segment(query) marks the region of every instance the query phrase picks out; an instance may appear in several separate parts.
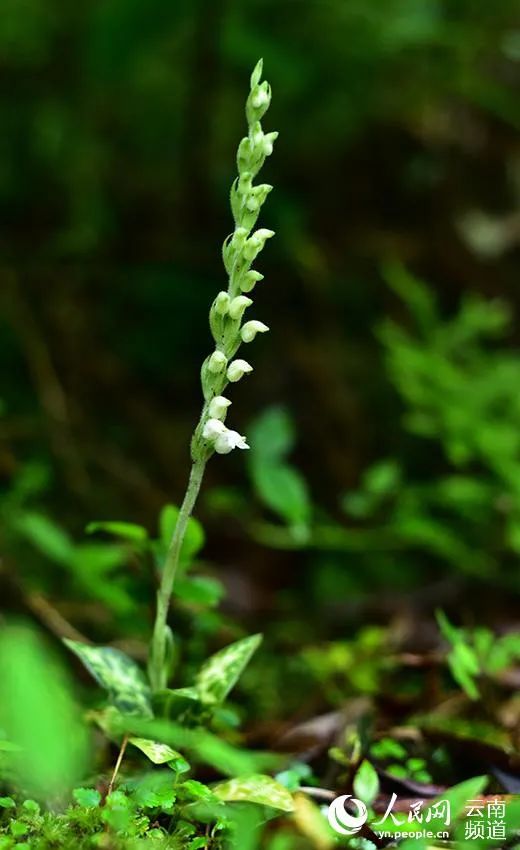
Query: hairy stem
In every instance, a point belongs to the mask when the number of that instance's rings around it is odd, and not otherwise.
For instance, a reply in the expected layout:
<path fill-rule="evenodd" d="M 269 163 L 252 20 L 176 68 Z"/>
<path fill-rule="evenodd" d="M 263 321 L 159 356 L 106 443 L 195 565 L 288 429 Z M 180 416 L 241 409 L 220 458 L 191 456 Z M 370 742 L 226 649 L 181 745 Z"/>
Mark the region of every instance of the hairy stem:
<path fill-rule="evenodd" d="M 167 621 L 171 597 L 180 557 L 182 546 L 188 523 L 199 493 L 204 473 L 206 462 L 205 458 L 194 462 L 192 467 L 188 484 L 165 561 L 157 597 L 157 606 L 151 650 L 149 673 L 152 689 L 156 691 L 166 688 L 168 673 L 166 667 Z"/>

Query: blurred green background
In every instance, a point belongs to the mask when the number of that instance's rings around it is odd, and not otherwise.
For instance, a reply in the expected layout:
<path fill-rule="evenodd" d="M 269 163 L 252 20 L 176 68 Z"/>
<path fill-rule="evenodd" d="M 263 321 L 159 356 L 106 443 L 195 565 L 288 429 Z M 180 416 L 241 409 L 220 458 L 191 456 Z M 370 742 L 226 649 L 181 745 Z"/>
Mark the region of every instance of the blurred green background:
<path fill-rule="evenodd" d="M 398 621 L 402 641 L 428 640 L 426 621 L 436 605 L 456 609 L 459 617 L 510 626 L 520 587 L 520 421 L 518 333 L 511 321 L 519 299 L 515 272 L 518 259 L 520 171 L 518 76 L 520 35 L 516 0 L 276 0 L 214 0 L 99 0 L 3 0 L 0 9 L 0 323 L 0 441 L 2 581 L 6 610 L 33 614 L 59 634 L 71 624 L 99 640 L 132 635 L 137 644 L 149 635 L 153 597 L 151 573 L 127 546 L 83 534 L 88 520 L 136 521 L 153 531 L 163 504 L 180 501 L 189 469 L 188 440 L 200 407 L 199 366 L 209 349 L 208 309 L 216 291 L 226 285 L 219 247 L 232 226 L 228 200 L 250 71 L 260 55 L 274 95 L 264 126 L 281 134 L 262 176 L 275 186 L 260 221 L 278 232 L 260 259 L 267 280 L 256 289 L 254 315 L 273 329 L 248 352 L 256 372 L 233 391 L 232 425 L 252 437 L 252 455 L 212 460 L 198 514 L 208 534 L 198 571 L 226 588 L 222 611 L 249 631 L 264 626 L 286 651 L 316 637 L 347 637 L 363 624 Z M 196 612 L 199 632 L 221 627 L 215 607 L 219 586 L 208 581 L 186 591 L 185 634 Z"/>

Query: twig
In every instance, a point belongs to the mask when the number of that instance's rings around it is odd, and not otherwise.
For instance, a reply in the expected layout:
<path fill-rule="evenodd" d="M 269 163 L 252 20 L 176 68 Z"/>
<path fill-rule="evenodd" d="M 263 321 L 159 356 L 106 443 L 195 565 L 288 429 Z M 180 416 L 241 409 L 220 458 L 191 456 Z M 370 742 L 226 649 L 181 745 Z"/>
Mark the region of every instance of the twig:
<path fill-rule="evenodd" d="M 299 791 L 317 799 L 320 799 L 331 802 L 335 799 L 337 795 L 333 791 L 326 789 L 319 788 L 310 786 L 300 786 Z"/>
<path fill-rule="evenodd" d="M 108 797 L 112 792 L 115 781 L 122 763 L 129 738 L 127 734 L 123 738 L 121 746 L 111 779 L 108 788 L 107 793 Z"/>

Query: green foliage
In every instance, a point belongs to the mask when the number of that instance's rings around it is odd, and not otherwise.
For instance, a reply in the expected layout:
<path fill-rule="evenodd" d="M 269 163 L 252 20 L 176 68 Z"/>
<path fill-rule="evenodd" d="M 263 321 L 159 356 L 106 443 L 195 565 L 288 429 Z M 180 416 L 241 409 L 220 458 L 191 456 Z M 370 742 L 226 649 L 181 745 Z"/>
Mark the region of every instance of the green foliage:
<path fill-rule="evenodd" d="M 11 529 L 30 543 L 46 558 L 54 562 L 71 576 L 75 584 L 92 598 L 101 601 L 117 614 L 123 615 L 135 610 L 135 603 L 128 591 L 126 578 L 120 575 L 119 569 L 127 560 L 129 552 L 125 546 L 96 543 L 75 543 L 69 534 L 47 516 L 30 510 L 15 512 L 10 519 Z"/>
<path fill-rule="evenodd" d="M 129 742 L 143 752 L 149 758 L 151 762 L 157 765 L 167 764 L 171 762 L 176 764 L 181 757 L 179 753 L 167 745 L 163 744 L 145 738 L 131 737 Z"/>
<path fill-rule="evenodd" d="M 249 777 L 242 777 L 217 784 L 212 790 L 216 797 L 226 802 L 249 802 L 292 813 L 294 807 L 291 795 L 284 786 L 271 777 L 264 775 L 257 774 Z"/>
<path fill-rule="evenodd" d="M 14 748 L 8 755 L 21 783 L 38 795 L 47 798 L 66 792 L 85 772 L 88 762 L 86 733 L 67 678 L 60 664 L 38 635 L 26 626 L 7 626 L 0 636 L 0 678 L 2 682 L 2 693 L 0 701 L 0 724 Z"/>
<path fill-rule="evenodd" d="M 143 672 L 133 660 L 119 650 L 111 647 L 96 647 L 65 639 L 65 643 L 78 657 L 103 689 L 107 691 L 111 702 L 122 714 L 135 714 L 141 716 L 151 716 L 151 693 Z"/>
<path fill-rule="evenodd" d="M 513 134 L 518 124 L 513 65 L 519 55 L 516 2 L 474 3 L 443 0 L 300 3 L 297 16 L 264 4 L 140 3 L 115 0 L 93 5 L 6 0 L 0 12 L 0 52 L 9 84 L 3 96 L 0 182 L 5 263 L 1 297 L 2 428 L 0 530 L 6 605 L 42 618 L 59 634 L 71 624 L 101 642 L 123 636 L 140 658 L 149 632 L 154 570 L 160 575 L 179 511 L 169 505 L 162 513 L 158 538 L 150 530 L 161 495 L 184 475 L 183 442 L 192 410 L 184 385 L 191 352 L 201 351 L 207 328 L 196 318 L 211 295 L 216 270 L 200 236 L 212 241 L 223 218 L 220 187 L 227 181 L 241 72 L 259 50 L 265 54 L 281 95 L 276 107 L 286 152 L 271 167 L 289 170 L 271 206 L 272 220 L 284 234 L 271 261 L 266 310 L 285 331 L 264 359 L 266 379 L 254 404 L 278 391 L 299 423 L 297 469 L 290 455 L 297 439 L 285 412 L 271 410 L 252 431 L 249 474 L 256 501 L 231 487 L 233 523 L 205 511 L 226 582 L 236 566 L 253 563 L 252 606 L 276 589 L 267 650 L 231 710 L 223 706 L 240 662 L 210 663 L 203 688 L 171 688 L 153 696 L 154 719 L 142 720 L 144 701 L 123 722 L 143 722 L 126 753 L 116 790 L 102 807 L 98 788 L 76 788 L 71 809 L 48 812 L 10 790 L 24 783 L 23 753 L 35 753 L 35 775 L 45 775 L 37 760 L 60 764 L 45 743 L 0 741 L 5 797 L 0 799 L 0 847 L 132 850 L 144 846 L 203 850 L 305 850 L 329 847 L 317 805 L 314 831 L 304 816 L 262 836 L 263 804 L 217 802 L 209 787 L 181 775 L 203 764 L 232 776 L 271 769 L 239 746 L 238 718 L 246 714 L 269 722 L 336 708 L 361 692 L 379 721 L 398 704 L 400 719 L 427 677 L 399 669 L 396 617 L 388 630 L 367 628 L 364 605 L 389 589 L 398 601 L 446 577 L 463 588 L 461 608 L 473 605 L 467 590 L 492 586 L 507 608 L 518 588 L 517 556 L 520 550 L 518 355 L 506 339 L 507 309 L 468 292 L 515 292 L 511 254 L 517 227 L 507 210 L 517 192 Z M 203 533 L 191 522 L 174 591 L 176 680 L 190 682 L 212 642 L 235 629 L 213 610 L 224 592 L 216 577 L 189 572 L 203 545 Z M 457 629 L 443 621 L 452 673 L 469 695 L 483 696 L 518 655 L 518 640 L 483 628 Z M 368 752 L 353 780 L 368 793 L 375 788 L 369 765 L 377 757 L 393 775 L 426 781 L 424 760 L 385 737 L 365 750 L 356 729 L 355 761 Z M 46 688 L 45 663 L 28 664 L 21 717 L 36 738 L 41 719 L 28 716 Z M 389 250 L 435 275 L 435 291 L 395 263 L 383 270 L 400 303 L 378 288 L 377 267 Z M 382 313 L 391 315 L 380 331 L 397 400 L 380 365 L 369 331 Z M 114 539 L 78 540 L 85 516 L 142 516 L 146 527 L 117 521 L 90 523 L 87 531 Z M 110 673 L 97 672 L 116 705 L 126 663 L 109 659 Z M 94 741 L 100 791 L 109 770 L 107 741 Z M 451 718 L 452 730 L 485 737 L 477 719 Z M 296 556 L 258 552 L 250 537 L 270 547 L 307 549 Z M 95 783 L 85 765 L 66 782 Z M 508 752 L 507 730 L 494 731 L 493 743 Z M 175 753 L 148 776 L 135 770 Z M 291 790 L 301 784 L 300 771 L 288 769 Z M 396 405 L 402 405 L 404 429 L 397 428 Z M 271 524 L 258 517 L 259 506 L 276 519 Z M 60 731 L 73 726 L 60 708 Z M 241 211 L 235 186 L 232 199 L 234 216 Z M 347 204 L 337 176 L 349 187 Z"/>
<path fill-rule="evenodd" d="M 473 701 L 481 697 L 479 682 L 480 677 L 493 677 L 505 670 L 520 658 L 520 635 L 513 633 L 497 637 L 489 630 L 484 628 L 476 628 L 472 630 L 460 629 L 453 626 L 443 612 L 439 611 L 436 616 L 444 638 L 451 644 L 447 659 L 449 666 L 455 680 Z"/>
<path fill-rule="evenodd" d="M 287 456 L 294 447 L 295 437 L 293 424 L 286 410 L 282 408 L 271 408 L 259 417 L 250 428 L 251 451 L 249 458 L 249 469 L 253 485 L 259 497 L 265 505 L 284 520 L 297 540 L 305 540 L 311 516 L 312 507 L 306 482 L 299 471 L 287 461 Z"/>
<path fill-rule="evenodd" d="M 338 641 L 305 648 L 302 653 L 303 659 L 311 671 L 314 679 L 319 683 L 333 704 L 340 705 L 345 698 L 345 694 L 352 692 L 373 693 L 378 690 L 385 672 L 392 666 L 385 656 L 386 634 L 383 629 L 373 626 L 360 630 L 351 641 Z"/>
<path fill-rule="evenodd" d="M 204 545 L 205 541 L 205 536 L 204 531 L 201 525 L 194 517 L 190 517 L 181 550 L 180 560 L 181 574 L 193 561 Z M 166 505 L 162 510 L 159 517 L 159 538 L 155 547 L 155 552 L 158 558 L 164 558 L 170 545 L 179 514 L 178 508 L 173 505 Z"/>
<path fill-rule="evenodd" d="M 432 779 L 431 775 L 427 768 L 427 763 L 425 759 L 413 756 L 409 757 L 408 751 L 400 742 L 388 737 L 384 737 L 371 744 L 370 749 L 370 755 L 379 761 L 385 762 L 384 768 L 387 773 L 400 779 L 404 779 L 408 778 L 419 783 L 431 783 Z"/>
<path fill-rule="evenodd" d="M 202 702 L 211 705 L 222 703 L 236 683 L 263 639 L 261 635 L 253 635 L 225 647 L 206 661 L 198 673 L 196 679 L 195 687 Z"/>
<path fill-rule="evenodd" d="M 370 762 L 367 759 L 363 760 L 356 773 L 353 782 L 353 788 L 355 796 L 369 806 L 373 803 L 379 792 L 379 779 L 376 771 Z"/>

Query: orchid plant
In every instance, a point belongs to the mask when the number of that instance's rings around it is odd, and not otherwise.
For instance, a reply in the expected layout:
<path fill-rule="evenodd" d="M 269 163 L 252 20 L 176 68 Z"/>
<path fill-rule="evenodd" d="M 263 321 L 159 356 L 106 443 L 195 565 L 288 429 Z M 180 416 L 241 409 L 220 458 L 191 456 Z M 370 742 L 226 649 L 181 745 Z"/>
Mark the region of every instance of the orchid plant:
<path fill-rule="evenodd" d="M 260 122 L 270 104 L 271 94 L 269 83 L 261 81 L 263 61 L 259 61 L 252 73 L 246 107 L 248 132 L 239 145 L 237 155 L 238 174 L 231 188 L 231 207 L 234 220 L 234 231 L 224 242 L 223 259 L 228 278 L 227 289 L 218 293 L 210 309 L 209 322 L 215 348 L 202 364 L 201 377 L 203 400 L 202 412 L 191 441 L 191 473 L 166 555 L 162 560 L 155 621 L 149 656 L 147 677 L 133 660 L 113 647 L 97 647 L 69 640 L 65 641 L 101 686 L 108 691 L 112 707 L 120 715 L 131 715 L 150 719 L 167 704 L 199 706 L 206 713 L 224 700 L 259 644 L 261 636 L 255 635 L 240 640 L 208 659 L 199 671 L 193 688 L 168 689 L 172 665 L 173 634 L 167 622 L 174 584 L 181 559 L 183 545 L 208 461 L 213 454 L 228 454 L 235 448 L 245 450 L 249 448 L 246 438 L 225 424 L 230 402 L 225 393 L 229 385 L 237 382 L 253 370 L 248 361 L 237 356 L 240 347 L 253 341 L 258 334 L 269 330 L 262 321 L 244 318 L 252 303 L 251 293 L 263 277 L 252 265 L 274 232 L 264 228 L 254 229 L 262 207 L 272 188 L 271 184 L 253 183 L 267 158 L 272 152 L 277 132 L 264 133 Z M 112 533 L 127 524 L 115 523 L 94 523 L 95 529 Z M 129 738 L 130 743 L 140 746 L 139 739 Z"/>
<path fill-rule="evenodd" d="M 199 493 L 207 462 L 213 453 L 227 454 L 236 448 L 244 450 L 249 448 L 245 437 L 226 426 L 225 419 L 231 401 L 223 394 L 230 383 L 235 383 L 254 370 L 249 361 L 235 357 L 241 345 L 251 343 L 258 334 L 270 330 L 263 322 L 254 319 L 243 322 L 244 315 L 253 303 L 250 296 L 256 284 L 264 277 L 251 266 L 274 231 L 263 228 L 253 231 L 262 206 L 273 187 L 269 184 L 253 183 L 268 156 L 272 153 L 277 132 L 264 133 L 260 122 L 270 105 L 271 93 L 268 81 L 261 82 L 262 64 L 260 59 L 252 73 L 246 107 L 248 133 L 239 144 L 237 155 L 238 175 L 231 188 L 231 205 L 235 226 L 234 232 L 224 241 L 223 259 L 228 278 L 228 288 L 218 293 L 210 309 L 209 322 L 216 348 L 202 364 L 201 379 L 204 402 L 199 422 L 194 432 L 191 445 L 192 468 L 187 488 L 165 562 L 157 598 L 157 610 L 149 666 L 150 683 L 155 691 L 165 687 L 169 675 L 168 648 L 171 638 L 167 621 L 171 597 L 186 529 Z"/>

